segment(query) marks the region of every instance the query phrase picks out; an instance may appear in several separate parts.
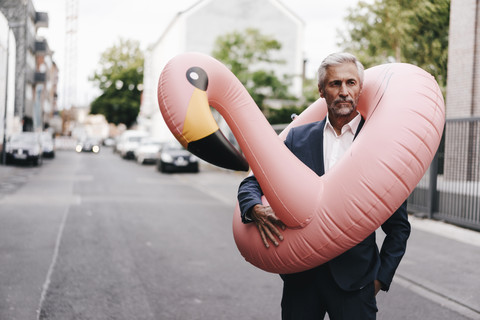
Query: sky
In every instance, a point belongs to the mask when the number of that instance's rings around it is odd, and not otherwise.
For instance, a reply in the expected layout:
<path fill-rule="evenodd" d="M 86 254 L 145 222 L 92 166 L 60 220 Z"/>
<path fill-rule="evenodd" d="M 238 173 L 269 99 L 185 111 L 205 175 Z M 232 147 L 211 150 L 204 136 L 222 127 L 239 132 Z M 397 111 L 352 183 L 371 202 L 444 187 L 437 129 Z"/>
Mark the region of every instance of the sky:
<path fill-rule="evenodd" d="M 78 76 L 78 95 L 79 105 L 86 105 L 99 95 L 99 92 L 88 79 L 98 69 L 101 53 L 118 42 L 119 37 L 140 40 L 141 48 L 145 49 L 159 38 L 178 12 L 186 10 L 200 0 L 78 0 L 78 39 L 77 50 L 78 62 L 77 70 Z M 280 0 L 305 22 L 305 55 L 308 60 L 307 67 L 307 75 L 313 77 L 316 69 L 325 56 L 340 49 L 336 46 L 338 38 L 336 29 L 342 29 L 348 8 L 356 5 L 359 0 Z M 49 27 L 39 29 L 38 35 L 46 38 L 50 47 L 54 52 L 54 60 L 60 68 L 59 108 L 63 108 L 63 98 L 61 73 L 64 68 L 66 4 L 69 0 L 33 0 L 34 7 L 38 11 L 49 12 Z"/>

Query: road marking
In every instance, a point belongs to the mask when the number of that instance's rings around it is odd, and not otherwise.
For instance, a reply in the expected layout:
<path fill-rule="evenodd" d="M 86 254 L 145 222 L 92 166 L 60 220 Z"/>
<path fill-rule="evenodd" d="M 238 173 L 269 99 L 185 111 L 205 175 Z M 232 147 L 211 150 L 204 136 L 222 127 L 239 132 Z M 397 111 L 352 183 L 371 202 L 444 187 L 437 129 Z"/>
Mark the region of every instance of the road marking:
<path fill-rule="evenodd" d="M 37 320 L 41 320 L 41 313 L 46 296 L 51 280 L 52 275 L 57 261 L 59 250 L 60 245 L 64 230 L 65 226 L 69 213 L 69 208 L 66 208 L 62 217 L 55 244 L 52 260 L 48 270 L 46 278 L 42 288 L 41 296 L 40 297 L 39 306 L 37 310 Z"/>
<path fill-rule="evenodd" d="M 0 198 L 0 204 L 7 205 L 20 205 L 24 204 L 33 205 L 33 204 L 40 205 L 56 206 L 73 205 L 80 205 L 82 200 L 80 195 L 69 195 L 57 194 L 53 195 L 45 194 L 12 194 L 5 198 Z"/>

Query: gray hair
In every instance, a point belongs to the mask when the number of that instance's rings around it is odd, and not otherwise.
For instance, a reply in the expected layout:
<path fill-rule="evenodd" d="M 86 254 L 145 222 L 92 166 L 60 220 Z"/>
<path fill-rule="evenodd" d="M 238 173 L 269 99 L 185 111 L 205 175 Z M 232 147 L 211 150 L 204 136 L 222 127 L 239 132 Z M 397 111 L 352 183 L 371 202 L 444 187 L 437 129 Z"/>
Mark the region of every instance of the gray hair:
<path fill-rule="evenodd" d="M 360 87 L 363 87 L 364 75 L 364 67 L 361 62 L 357 60 L 355 56 L 349 53 L 342 52 L 340 53 L 334 53 L 327 56 L 322 62 L 318 70 L 318 82 L 319 86 L 323 91 L 325 88 L 325 83 L 326 73 L 327 69 L 331 66 L 336 66 L 345 63 L 354 63 L 357 67 L 359 77 L 360 81 Z"/>

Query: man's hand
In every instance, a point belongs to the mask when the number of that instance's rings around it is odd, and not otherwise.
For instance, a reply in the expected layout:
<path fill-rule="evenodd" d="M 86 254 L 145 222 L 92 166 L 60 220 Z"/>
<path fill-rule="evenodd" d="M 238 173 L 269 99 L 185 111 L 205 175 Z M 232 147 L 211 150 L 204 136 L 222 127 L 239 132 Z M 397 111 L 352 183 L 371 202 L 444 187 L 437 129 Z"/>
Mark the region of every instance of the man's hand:
<path fill-rule="evenodd" d="M 381 289 L 382 287 L 382 283 L 378 280 L 374 280 L 375 293 L 375 297 Z"/>
<path fill-rule="evenodd" d="M 266 248 L 269 248 L 269 240 L 276 246 L 280 245 L 279 244 L 278 240 L 282 241 L 283 237 L 279 229 L 285 230 L 285 226 L 278 218 L 270 206 L 265 206 L 258 204 L 251 209 L 250 215 L 252 219 L 256 225 L 259 231 L 262 240 Z"/>

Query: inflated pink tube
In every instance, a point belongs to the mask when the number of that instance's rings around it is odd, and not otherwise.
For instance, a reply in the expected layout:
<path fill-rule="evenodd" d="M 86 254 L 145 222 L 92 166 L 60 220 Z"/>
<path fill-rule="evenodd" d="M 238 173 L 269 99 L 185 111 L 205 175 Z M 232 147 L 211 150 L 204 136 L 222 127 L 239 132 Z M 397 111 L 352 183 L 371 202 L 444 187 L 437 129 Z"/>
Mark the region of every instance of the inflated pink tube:
<path fill-rule="evenodd" d="M 242 224 L 237 206 L 233 223 L 234 237 L 238 248 L 247 261 L 266 271 L 277 273 L 291 273 L 306 270 L 324 263 L 356 245 L 373 232 L 404 202 L 426 171 L 439 145 L 445 120 L 443 96 L 434 78 L 420 68 L 407 64 L 386 64 L 366 70 L 364 86 L 357 108 L 366 121 L 360 133 L 346 155 L 325 176 L 319 177 L 291 153 L 283 143 L 284 132 L 279 138 L 239 81 L 223 64 L 208 56 L 196 53 L 188 53 L 176 57 L 167 64 L 160 77 L 158 91 L 160 109 L 168 126 L 180 142 L 190 150 L 197 151 L 197 141 L 209 140 L 218 133 L 210 120 L 191 120 L 203 118 L 204 112 L 193 111 L 210 105 L 220 112 L 233 132 L 268 201 L 279 218 L 289 227 L 283 233 L 285 240 L 277 247 L 265 248 L 254 224 Z M 324 119 L 326 113 L 326 103 L 320 98 L 291 123 L 289 127 Z M 210 128 L 198 135 L 190 128 L 207 122 Z M 198 103 L 204 95 L 209 103 Z M 219 151 L 210 148 L 211 154 Z"/>

